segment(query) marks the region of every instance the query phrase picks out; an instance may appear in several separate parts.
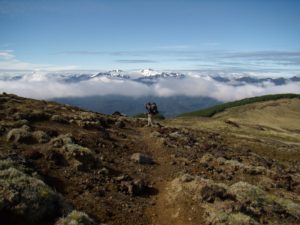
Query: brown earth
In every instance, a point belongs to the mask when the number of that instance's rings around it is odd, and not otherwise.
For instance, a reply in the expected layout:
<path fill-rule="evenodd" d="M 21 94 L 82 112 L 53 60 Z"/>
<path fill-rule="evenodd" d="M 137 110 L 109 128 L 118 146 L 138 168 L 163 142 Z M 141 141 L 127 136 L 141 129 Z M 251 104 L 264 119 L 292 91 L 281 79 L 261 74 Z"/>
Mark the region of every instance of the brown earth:
<path fill-rule="evenodd" d="M 53 190 L 62 195 L 63 202 L 67 205 L 50 218 L 43 218 L 33 224 L 55 224 L 60 217 L 65 216 L 73 209 L 84 212 L 98 224 L 153 224 L 157 225 L 232 224 L 300 224 L 300 165 L 299 143 L 296 138 L 289 142 L 280 129 L 280 139 L 273 135 L 260 135 L 261 129 L 257 134 L 248 128 L 250 123 L 237 127 L 221 119 L 180 119 L 160 121 L 161 124 L 154 127 L 146 127 L 146 120 L 99 114 L 85 111 L 78 108 L 55 103 L 22 98 L 14 95 L 2 94 L 0 98 L 0 160 L 10 160 L 27 168 L 38 176 L 42 180 Z M 28 217 L 31 215 L 17 214 L 12 208 L 10 199 L 6 196 L 7 190 L 0 177 L 0 218 L 1 224 L 32 224 Z M 130 158 L 135 153 L 142 153 L 152 158 L 154 163 L 145 164 L 136 162 Z M 287 135 L 297 135 L 300 114 L 293 111 L 295 123 Z M 246 197 L 232 191 L 242 189 L 252 194 Z M 47 137 L 42 138 L 36 135 L 37 131 L 44 131 Z M 240 124 L 243 119 L 234 120 L 233 113 L 230 118 Z M 299 103 L 295 101 L 293 106 L 296 110 Z M 25 123 L 29 128 L 23 128 Z"/>

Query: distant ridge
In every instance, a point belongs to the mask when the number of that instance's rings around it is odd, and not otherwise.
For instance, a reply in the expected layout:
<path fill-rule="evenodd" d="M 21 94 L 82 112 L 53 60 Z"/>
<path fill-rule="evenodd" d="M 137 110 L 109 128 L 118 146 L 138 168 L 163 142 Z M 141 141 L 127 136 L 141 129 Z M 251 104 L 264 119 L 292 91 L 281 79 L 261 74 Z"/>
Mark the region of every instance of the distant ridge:
<path fill-rule="evenodd" d="M 227 109 L 230 108 L 258 102 L 262 102 L 266 101 L 282 99 L 287 98 L 289 99 L 294 98 L 299 98 L 300 100 L 300 95 L 298 94 L 293 94 L 287 93 L 289 94 L 280 94 L 268 95 L 253 97 L 231 102 L 226 103 L 203 109 L 191 112 L 185 113 L 178 115 L 178 117 L 211 117 L 218 113 L 222 112 Z"/>

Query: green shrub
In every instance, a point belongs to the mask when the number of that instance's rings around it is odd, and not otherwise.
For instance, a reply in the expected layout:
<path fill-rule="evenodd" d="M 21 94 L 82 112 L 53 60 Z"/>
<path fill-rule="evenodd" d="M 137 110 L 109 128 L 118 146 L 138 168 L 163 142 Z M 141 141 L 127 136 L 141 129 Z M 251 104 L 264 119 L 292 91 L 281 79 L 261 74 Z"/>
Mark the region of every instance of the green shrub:
<path fill-rule="evenodd" d="M 95 225 L 94 221 L 86 214 L 82 212 L 75 210 L 74 210 L 64 218 L 59 219 L 55 224 L 56 225 Z"/>
<path fill-rule="evenodd" d="M 12 214 L 24 219 L 30 223 L 35 223 L 55 216 L 58 210 L 59 200 L 60 202 L 60 196 L 56 193 L 48 186 L 44 182 L 21 171 L 13 167 L 11 167 L 13 163 L 8 161 L 4 162 L 0 160 L 0 209 L 4 209 Z"/>

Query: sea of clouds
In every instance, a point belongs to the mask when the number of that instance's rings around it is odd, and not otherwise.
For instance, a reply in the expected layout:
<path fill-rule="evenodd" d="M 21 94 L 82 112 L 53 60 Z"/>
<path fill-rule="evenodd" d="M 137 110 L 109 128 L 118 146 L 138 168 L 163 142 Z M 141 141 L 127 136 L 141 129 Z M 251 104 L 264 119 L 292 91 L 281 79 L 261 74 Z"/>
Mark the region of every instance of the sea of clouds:
<path fill-rule="evenodd" d="M 36 72 L 29 75 L 24 75 L 21 79 L 15 80 L 10 80 L 0 79 L 0 92 L 14 93 L 21 96 L 39 99 L 47 99 L 65 97 L 80 97 L 102 95 L 119 95 L 135 97 L 148 96 L 155 96 L 164 97 L 184 95 L 193 97 L 202 96 L 210 97 L 222 101 L 230 101 L 250 97 L 268 94 L 289 93 L 295 93 L 300 94 L 300 82 L 291 82 L 277 86 L 271 82 L 264 82 L 256 84 L 245 84 L 241 86 L 231 85 L 233 84 L 219 82 L 207 76 L 193 76 L 182 79 L 161 79 L 156 83 L 152 85 L 148 85 L 131 80 L 112 79 L 105 77 L 91 79 L 86 81 L 76 82 L 63 82 L 56 76 L 49 75 L 45 72 Z"/>

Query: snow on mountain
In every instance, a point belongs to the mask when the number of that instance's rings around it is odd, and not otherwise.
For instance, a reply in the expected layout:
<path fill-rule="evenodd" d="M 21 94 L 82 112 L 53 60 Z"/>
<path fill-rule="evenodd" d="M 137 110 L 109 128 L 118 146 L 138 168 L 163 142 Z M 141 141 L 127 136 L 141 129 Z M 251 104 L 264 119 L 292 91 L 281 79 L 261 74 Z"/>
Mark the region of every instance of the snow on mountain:
<path fill-rule="evenodd" d="M 273 83 L 275 85 L 282 85 L 291 82 L 300 82 L 300 76 L 288 77 L 276 77 L 278 78 L 252 76 L 252 74 L 246 73 L 236 73 L 214 72 L 192 71 L 194 72 L 187 71 L 183 72 L 167 71 L 158 71 L 151 69 L 147 69 L 132 71 L 125 71 L 117 69 L 116 70 L 104 71 L 58 71 L 54 72 L 36 71 L 0 71 L 0 81 L 16 81 L 20 80 L 30 82 L 35 82 L 52 81 L 68 83 L 76 83 L 84 81 L 109 79 L 118 80 L 129 80 L 149 85 L 157 84 L 161 79 L 184 79 L 188 77 L 193 78 L 197 78 L 205 80 L 213 80 L 217 82 L 224 83 L 234 86 L 239 86 L 247 84 L 261 84 L 265 82 Z"/>
<path fill-rule="evenodd" d="M 104 72 L 100 72 L 89 77 L 92 77 L 90 78 L 101 77 L 118 78 L 125 79 L 129 79 L 130 77 L 127 73 L 121 70 L 112 70 L 110 71 Z"/>
<path fill-rule="evenodd" d="M 149 68 L 150 69 L 144 69 L 139 72 L 144 76 L 153 76 L 158 74 L 160 73 L 154 70 Z"/>

